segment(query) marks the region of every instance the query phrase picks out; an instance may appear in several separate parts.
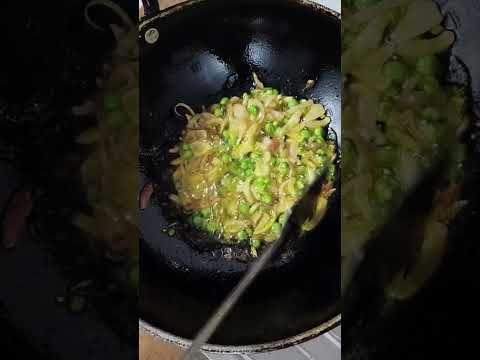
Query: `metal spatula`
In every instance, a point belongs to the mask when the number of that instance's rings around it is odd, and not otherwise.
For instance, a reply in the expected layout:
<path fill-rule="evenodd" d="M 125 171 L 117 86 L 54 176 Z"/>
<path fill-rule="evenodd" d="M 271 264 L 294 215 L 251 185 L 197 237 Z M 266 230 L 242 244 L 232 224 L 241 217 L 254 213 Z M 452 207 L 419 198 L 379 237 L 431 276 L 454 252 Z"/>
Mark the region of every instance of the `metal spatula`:
<path fill-rule="evenodd" d="M 183 360 L 198 360 L 197 356 L 201 349 L 215 332 L 218 327 L 238 302 L 244 293 L 255 280 L 276 252 L 293 233 L 299 229 L 306 219 L 310 217 L 313 209 L 313 205 L 319 194 L 319 190 L 324 182 L 325 176 L 318 176 L 310 186 L 307 191 L 291 210 L 287 217 L 286 222 L 281 234 L 280 238 L 271 244 L 252 265 L 234 289 L 229 294 L 206 324 L 200 331 L 195 339 L 184 355 Z"/>

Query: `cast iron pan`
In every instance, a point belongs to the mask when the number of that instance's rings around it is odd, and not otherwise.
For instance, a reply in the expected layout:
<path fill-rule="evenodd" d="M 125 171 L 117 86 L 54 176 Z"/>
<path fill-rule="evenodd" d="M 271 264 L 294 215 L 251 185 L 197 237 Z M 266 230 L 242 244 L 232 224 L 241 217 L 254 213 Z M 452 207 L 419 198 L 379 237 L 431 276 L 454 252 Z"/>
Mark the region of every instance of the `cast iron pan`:
<path fill-rule="evenodd" d="M 147 8 L 148 17 L 141 27 L 140 36 L 141 72 L 140 129 L 141 148 L 140 161 L 142 178 L 155 184 L 155 200 L 152 206 L 140 212 L 141 242 L 141 284 L 140 309 L 141 325 L 164 338 L 184 344 L 184 339 L 192 339 L 211 313 L 253 261 L 246 247 L 222 245 L 211 241 L 189 227 L 186 220 L 167 198 L 169 194 L 174 193 L 168 149 L 176 144 L 186 121 L 173 115 L 174 106 L 180 102 L 187 103 L 197 110 L 206 105 L 219 101 L 221 97 L 241 94 L 252 87 L 252 72 L 256 72 L 263 81 L 287 94 L 314 99 L 325 105 L 333 119 L 331 135 L 340 138 L 340 16 L 313 3 L 302 1 L 267 0 L 263 1 L 242 0 L 228 3 L 217 0 L 203 0 L 179 5 L 159 14 L 154 8 Z M 339 314 L 340 268 L 340 240 L 339 203 L 334 196 L 327 215 L 317 229 L 303 239 L 293 238 L 286 244 L 242 302 L 211 340 L 213 350 L 246 350 L 259 351 L 283 346 L 317 335 L 333 325 Z M 317 80 L 311 90 L 304 90 L 308 79 Z M 156 30 L 159 36 L 156 42 L 147 41 Z M 169 237 L 167 229 L 175 229 L 175 234 Z M 248 345 L 266 343 L 270 345 L 248 347 Z"/>
<path fill-rule="evenodd" d="M 449 247 L 441 267 L 424 289 L 411 299 L 403 302 L 386 301 L 381 286 L 384 266 L 374 256 L 367 256 L 359 270 L 347 297 L 351 301 L 343 308 L 342 325 L 343 358 L 351 360 L 383 359 L 465 358 L 476 350 L 477 330 L 473 330 L 480 319 L 478 307 L 480 290 L 478 279 L 480 254 L 478 227 L 480 218 L 480 132 L 478 119 L 480 119 L 480 44 L 477 37 L 480 30 L 480 11 L 477 1 L 464 0 L 460 1 L 443 0 L 438 2 L 445 17 L 445 27 L 455 32 L 456 40 L 447 60 L 449 67 L 448 81 L 465 86 L 469 97 L 468 108 L 473 121 L 463 140 L 468 145 L 468 158 L 465 167 L 465 181 L 462 198 L 469 200 L 469 204 L 458 216 L 449 229 Z M 422 201 L 416 198 L 410 211 L 419 211 Z M 419 196 L 426 199 L 433 194 L 429 192 Z M 407 229 L 399 234 L 410 235 Z"/>
<path fill-rule="evenodd" d="M 65 303 L 58 302 L 56 296 L 65 296 L 65 288 L 82 280 L 91 279 L 97 284 L 112 282 L 112 265 L 107 266 L 90 252 L 86 242 L 70 224 L 72 213 L 81 206 L 83 197 L 77 173 L 68 171 L 79 167 L 82 151 L 75 143 L 75 138 L 89 118 L 73 118 L 72 105 L 79 105 L 96 91 L 95 81 L 103 62 L 111 50 L 113 37 L 110 32 L 97 32 L 86 25 L 83 13 L 87 0 L 73 0 L 68 2 L 54 0 L 45 2 L 3 2 L 0 23 L 0 35 L 3 47 L 0 71 L 0 224 L 10 206 L 14 193 L 25 185 L 33 189 L 36 201 L 27 228 L 14 249 L 6 249 L 0 244 L 0 345 L 2 358 L 69 359 L 137 359 L 138 342 L 136 300 L 117 292 L 112 297 L 93 293 L 82 312 L 76 313 L 69 311 Z M 119 20 L 100 8 L 91 15 L 110 22 Z M 138 15 L 137 4 L 119 0 L 119 5 L 125 5 L 134 20 Z"/>

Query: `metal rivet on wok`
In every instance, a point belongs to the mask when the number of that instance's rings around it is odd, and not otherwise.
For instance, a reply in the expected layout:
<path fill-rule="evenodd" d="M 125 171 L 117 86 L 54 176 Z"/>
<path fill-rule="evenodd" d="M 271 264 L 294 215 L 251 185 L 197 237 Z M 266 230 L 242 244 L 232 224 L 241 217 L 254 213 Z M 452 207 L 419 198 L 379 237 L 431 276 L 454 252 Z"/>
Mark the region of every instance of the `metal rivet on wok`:
<path fill-rule="evenodd" d="M 156 43 L 159 37 L 159 34 L 158 30 L 154 28 L 149 28 L 145 33 L 145 39 L 147 43 L 152 44 Z"/>

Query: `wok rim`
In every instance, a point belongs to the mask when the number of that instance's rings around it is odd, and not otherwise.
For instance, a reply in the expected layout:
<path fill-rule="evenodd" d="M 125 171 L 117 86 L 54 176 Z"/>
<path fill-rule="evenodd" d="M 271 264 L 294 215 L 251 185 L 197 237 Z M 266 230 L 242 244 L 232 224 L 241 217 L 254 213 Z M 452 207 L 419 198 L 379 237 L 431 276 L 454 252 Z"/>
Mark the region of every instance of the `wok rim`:
<path fill-rule="evenodd" d="M 226 345 L 212 344 L 208 343 L 202 347 L 202 350 L 213 353 L 227 354 L 263 353 L 288 348 L 300 344 L 318 337 L 335 328 L 341 324 L 341 313 L 340 311 L 317 326 L 300 334 L 271 342 L 247 345 Z M 157 327 L 140 317 L 139 318 L 138 325 L 139 331 L 144 331 L 154 339 L 159 340 L 185 348 L 188 348 L 192 343 L 192 339 L 187 339 L 173 334 Z M 145 26 L 156 20 L 175 13 L 198 3 L 206 2 L 210 0 L 189 0 L 167 8 L 152 16 L 146 16 L 142 18 L 138 28 L 140 33 Z M 341 22 L 341 13 L 311 0 L 291 0 L 302 6 L 308 6 L 315 10 L 335 17 Z"/>
<path fill-rule="evenodd" d="M 150 16 L 144 16 L 141 21 L 138 27 L 140 32 L 145 26 L 154 21 L 158 19 L 172 14 L 197 4 L 198 3 L 207 2 L 210 0 L 187 0 L 162 10 L 157 14 Z M 308 6 L 314 8 L 319 11 L 332 15 L 341 20 L 341 13 L 334 10 L 316 2 L 312 0 L 291 0 L 289 1 Z"/>
<path fill-rule="evenodd" d="M 330 319 L 325 321 L 320 325 L 297 335 L 282 339 L 270 342 L 250 345 L 222 345 L 206 343 L 201 350 L 213 353 L 230 354 L 263 353 L 288 348 L 300 344 L 318 337 L 340 325 L 341 321 L 341 314 L 339 313 Z M 185 348 L 187 348 L 192 344 L 192 340 L 180 337 L 158 328 L 152 325 L 146 321 L 139 318 L 139 331 L 143 330 L 149 335 L 156 339 Z"/>

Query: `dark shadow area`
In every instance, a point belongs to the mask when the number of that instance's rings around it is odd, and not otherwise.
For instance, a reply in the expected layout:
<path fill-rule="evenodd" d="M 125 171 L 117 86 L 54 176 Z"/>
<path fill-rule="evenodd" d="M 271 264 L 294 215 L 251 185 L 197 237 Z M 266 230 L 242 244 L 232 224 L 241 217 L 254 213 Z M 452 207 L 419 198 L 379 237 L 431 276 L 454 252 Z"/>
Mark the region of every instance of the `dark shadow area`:
<path fill-rule="evenodd" d="M 3 46 L 0 70 L 0 232 L 0 351 L 3 358 L 75 359 L 136 358 L 138 344 L 137 299 L 123 287 L 124 265 L 106 258 L 85 234 L 71 224 L 76 213 L 88 207 L 78 171 L 88 151 L 75 141 L 80 133 L 95 121 L 93 114 L 75 115 L 74 107 L 81 105 L 98 93 L 98 79 L 114 45 L 114 38 L 111 32 L 94 30 L 85 21 L 84 10 L 88 0 L 67 1 L 5 1 L 0 6 L 0 38 Z M 120 23 L 118 17 L 101 8 L 92 10 L 91 17 L 99 24 Z M 122 6 L 126 6 L 132 18 L 138 19 L 138 4 L 130 1 L 117 1 Z"/>

